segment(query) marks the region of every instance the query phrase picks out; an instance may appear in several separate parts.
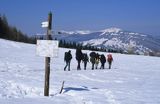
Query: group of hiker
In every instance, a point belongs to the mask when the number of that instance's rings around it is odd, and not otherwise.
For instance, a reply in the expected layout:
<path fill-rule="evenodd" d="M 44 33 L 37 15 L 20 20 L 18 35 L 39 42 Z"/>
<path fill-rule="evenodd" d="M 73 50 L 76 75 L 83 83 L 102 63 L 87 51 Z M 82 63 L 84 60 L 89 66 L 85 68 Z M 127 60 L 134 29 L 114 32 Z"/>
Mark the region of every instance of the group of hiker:
<path fill-rule="evenodd" d="M 109 65 L 109 69 L 111 69 L 111 65 L 113 60 L 112 55 L 113 54 L 108 54 L 105 58 L 105 55 L 103 54 L 99 55 L 101 54 L 94 52 L 92 52 L 89 54 L 90 58 L 88 57 L 87 53 L 82 53 L 82 50 L 78 48 L 77 50 L 76 48 L 76 59 L 78 64 L 77 65 L 77 70 L 81 70 L 81 62 L 85 63 L 84 64 L 84 70 L 86 70 L 87 64 L 89 62 L 91 62 L 92 66 L 91 70 L 92 68 L 92 70 L 97 69 L 98 69 L 98 66 L 100 62 L 101 64 L 100 69 L 104 69 L 105 67 L 105 65 L 106 61 L 107 61 Z M 72 58 L 71 50 L 67 51 L 69 52 L 65 52 L 64 56 L 64 60 L 66 63 L 65 68 L 64 66 L 64 70 L 65 72 L 67 67 L 68 67 L 68 71 L 70 71 L 70 65 Z"/>

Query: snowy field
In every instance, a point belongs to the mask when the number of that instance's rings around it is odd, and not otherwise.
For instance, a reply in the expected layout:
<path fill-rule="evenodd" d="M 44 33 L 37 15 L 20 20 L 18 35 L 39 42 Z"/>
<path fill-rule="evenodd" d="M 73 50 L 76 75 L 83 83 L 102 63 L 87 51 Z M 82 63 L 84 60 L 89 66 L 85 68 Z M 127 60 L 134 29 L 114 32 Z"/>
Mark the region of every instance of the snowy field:
<path fill-rule="evenodd" d="M 139 56 L 133 55 L 113 54 L 114 62 L 111 70 L 108 69 L 108 64 L 105 65 L 106 69 L 91 70 L 91 63 L 89 63 L 86 70 L 76 71 L 77 63 L 75 57 L 75 50 L 71 50 L 73 57 L 71 64 L 71 71 L 63 71 L 65 64 L 63 59 L 65 51 L 68 51 L 68 49 L 59 48 L 59 57 L 51 59 L 50 89 L 50 97 L 43 97 L 44 81 L 44 57 L 36 56 L 36 46 L 34 45 L 13 42 L 0 39 L 0 104 L 160 104 L 160 57 Z M 64 89 L 62 93 L 63 94 L 59 94 L 61 86 L 63 81 L 65 81 L 64 85 Z M 89 54 L 91 52 L 82 50 L 84 52 Z M 83 63 L 80 64 L 83 70 Z"/>

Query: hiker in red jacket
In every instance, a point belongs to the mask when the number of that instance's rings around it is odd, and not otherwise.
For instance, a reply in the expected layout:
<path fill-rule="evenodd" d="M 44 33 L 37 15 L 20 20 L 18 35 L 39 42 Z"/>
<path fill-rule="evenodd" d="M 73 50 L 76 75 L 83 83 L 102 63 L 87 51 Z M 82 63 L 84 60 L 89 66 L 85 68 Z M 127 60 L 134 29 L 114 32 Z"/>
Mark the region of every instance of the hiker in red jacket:
<path fill-rule="evenodd" d="M 111 69 L 111 65 L 113 60 L 112 54 L 108 54 L 107 56 L 107 60 L 109 65 L 109 69 Z"/>

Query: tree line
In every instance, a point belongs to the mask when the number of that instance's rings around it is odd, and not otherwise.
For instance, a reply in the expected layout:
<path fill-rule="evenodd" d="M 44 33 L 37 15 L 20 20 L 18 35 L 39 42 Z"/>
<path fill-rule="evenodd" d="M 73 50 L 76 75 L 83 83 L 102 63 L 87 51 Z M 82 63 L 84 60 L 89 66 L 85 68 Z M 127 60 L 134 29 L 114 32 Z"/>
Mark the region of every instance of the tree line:
<path fill-rule="evenodd" d="M 36 43 L 36 39 L 34 37 L 30 37 L 27 35 L 23 33 L 21 33 L 23 32 L 19 30 L 14 26 L 9 25 L 9 24 L 5 15 L 1 15 L 0 13 L 0 38 L 7 39 L 7 40 L 11 40 L 19 42 L 30 43 L 35 44 Z"/>

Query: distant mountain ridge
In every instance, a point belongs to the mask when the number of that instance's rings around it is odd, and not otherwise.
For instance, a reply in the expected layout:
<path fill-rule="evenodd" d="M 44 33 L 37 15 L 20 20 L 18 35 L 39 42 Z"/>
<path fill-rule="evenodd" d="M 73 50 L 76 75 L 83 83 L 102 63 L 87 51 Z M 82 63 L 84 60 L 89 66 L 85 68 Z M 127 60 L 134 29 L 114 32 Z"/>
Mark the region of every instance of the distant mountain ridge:
<path fill-rule="evenodd" d="M 98 47 L 102 47 L 108 49 L 121 50 L 124 52 L 128 53 L 130 52 L 138 54 L 148 54 L 152 52 L 153 53 L 159 53 L 160 51 L 160 40 L 156 39 L 151 36 L 139 33 L 127 31 L 123 30 L 119 28 L 109 28 L 103 30 L 94 32 L 88 31 L 75 31 L 70 32 L 62 31 L 61 34 L 54 36 L 58 39 L 62 39 L 62 40 L 79 42 L 83 44 L 84 45 L 89 45 Z"/>

